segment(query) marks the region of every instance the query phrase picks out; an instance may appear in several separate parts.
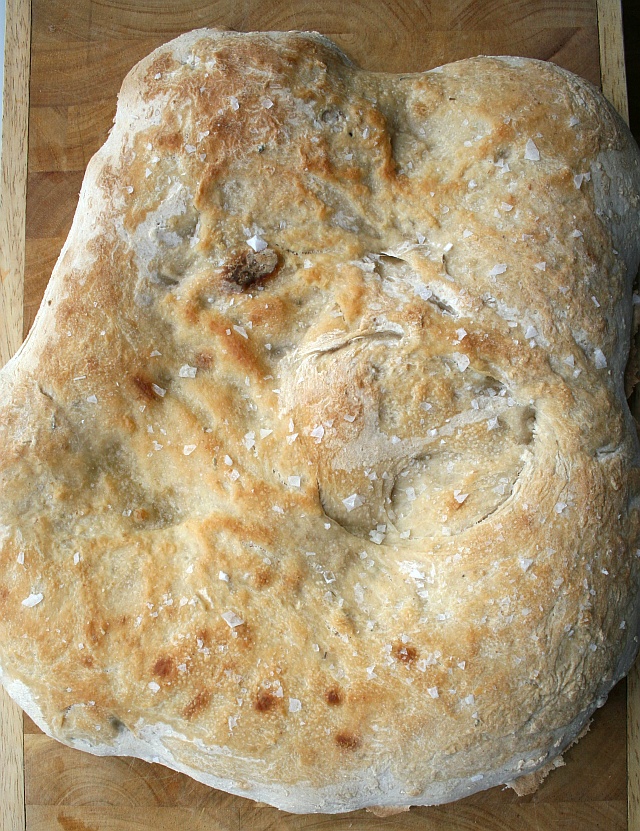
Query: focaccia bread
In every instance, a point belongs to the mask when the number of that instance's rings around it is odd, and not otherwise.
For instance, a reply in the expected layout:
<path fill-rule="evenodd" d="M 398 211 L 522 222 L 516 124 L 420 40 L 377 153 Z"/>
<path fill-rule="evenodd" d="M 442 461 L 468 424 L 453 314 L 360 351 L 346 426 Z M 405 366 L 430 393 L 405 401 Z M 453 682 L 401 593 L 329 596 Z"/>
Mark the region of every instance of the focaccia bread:
<path fill-rule="evenodd" d="M 638 628 L 638 439 L 625 397 L 624 376 L 632 334 L 632 281 L 639 262 L 639 155 L 626 127 L 594 87 L 551 64 L 517 58 L 476 58 L 405 77 L 360 71 L 328 40 L 316 34 L 240 34 L 203 30 L 183 35 L 140 62 L 123 82 L 114 129 L 87 169 L 75 219 L 26 344 L 0 374 L 0 662 L 3 685 L 46 733 L 78 749 L 156 760 L 210 785 L 296 812 L 342 812 L 366 806 L 398 807 L 445 802 L 546 768 L 572 743 L 634 659 Z"/>

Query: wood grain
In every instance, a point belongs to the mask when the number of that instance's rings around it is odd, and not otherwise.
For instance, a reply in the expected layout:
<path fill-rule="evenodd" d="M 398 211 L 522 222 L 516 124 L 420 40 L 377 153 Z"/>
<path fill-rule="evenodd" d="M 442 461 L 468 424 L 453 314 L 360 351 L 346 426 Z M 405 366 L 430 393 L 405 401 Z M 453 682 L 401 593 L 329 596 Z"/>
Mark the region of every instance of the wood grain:
<path fill-rule="evenodd" d="M 604 94 L 628 124 L 629 118 L 622 23 L 622 11 L 621 0 L 598 0 L 598 17 L 599 45 L 601 60 L 601 67 L 602 89 Z M 607 59 L 602 60 L 605 54 Z"/>
<path fill-rule="evenodd" d="M 389 828 L 405 831 L 499 831 L 574 831 L 587 828 L 608 831 L 620 827 L 626 804 L 605 802 L 594 806 L 588 804 L 560 803 L 553 806 L 517 805 L 498 811 L 490 807 L 461 807 L 445 806 L 433 808 L 428 818 L 415 811 L 384 819 L 377 819 L 363 812 L 331 817 L 307 816 L 293 818 L 284 814 L 275 822 L 266 809 L 252 808 L 245 812 L 222 804 L 214 819 L 202 816 L 193 810 L 186 812 L 173 808 L 127 809 L 98 806 L 80 809 L 29 807 L 27 813 L 29 831 L 53 831 L 58 828 L 67 831 L 186 831 L 291 831 L 370 831 Z"/>
<path fill-rule="evenodd" d="M 24 272 L 25 208 L 27 172 L 27 144 L 29 105 L 30 22 L 31 14 L 30 3 L 25 0 L 6 0 L 6 20 L 2 133 L 0 168 L 0 365 L 4 365 L 16 351 L 22 342 Z M 21 711 L 0 686 L 0 831 L 22 831 L 25 827 L 24 777 L 24 755 Z"/>
<path fill-rule="evenodd" d="M 627 775 L 628 797 L 628 831 L 640 831 L 640 664 L 636 662 L 627 679 L 628 688 L 627 701 Z"/>
<path fill-rule="evenodd" d="M 629 123 L 629 107 L 626 77 L 621 0 L 598 0 L 598 20 L 602 83 L 603 92 L 627 123 Z M 627 821 L 628 831 L 640 831 L 640 665 L 637 661 L 628 676 L 627 697 Z M 637 406 L 634 414 L 638 418 Z"/>
<path fill-rule="evenodd" d="M 608 70 L 608 39 L 598 39 L 598 23 L 615 27 L 615 17 L 603 14 L 603 5 L 613 0 L 550 0 L 350 0 L 176 0 L 33 0 L 29 136 L 29 169 L 24 216 L 26 244 L 25 284 L 20 304 L 25 335 L 30 328 L 52 268 L 70 225 L 86 163 L 106 138 L 113 117 L 118 89 L 127 70 L 151 49 L 183 31 L 204 25 L 241 30 L 315 29 L 330 35 L 358 64 L 379 71 L 418 71 L 474 54 L 518 54 L 552 60 L 600 85 L 602 55 L 604 79 Z M 626 743 L 626 687 L 623 681 L 596 715 L 591 732 L 566 754 L 566 766 L 553 772 L 535 794 L 519 799 L 511 790 L 493 789 L 449 806 L 421 809 L 379 820 L 364 812 L 334 817 L 288 815 L 208 788 L 180 774 L 138 760 L 94 757 L 66 748 L 45 736 L 26 716 L 24 722 L 26 820 L 28 831 L 126 831 L 130 829 L 226 831 L 232 829 L 299 831 L 318 828 L 363 831 L 381 827 L 422 831 L 625 831 L 627 824 Z M 639 680 L 631 679 L 629 697 L 634 700 Z M 638 733 L 630 737 L 630 752 L 637 747 Z"/>
<path fill-rule="evenodd" d="M 27 143 L 29 110 L 30 6 L 28 0 L 7 0 L 4 75 L 2 147 L 0 166 L 0 364 L 6 363 L 22 343 L 22 302 L 24 271 L 24 242 L 25 238 L 24 215 L 25 193 L 27 177 Z"/>
<path fill-rule="evenodd" d="M 6 692 L 0 686 L 0 831 L 23 831 L 25 826 L 24 761 L 22 723 L 22 713 L 19 707 L 11 700 Z"/>

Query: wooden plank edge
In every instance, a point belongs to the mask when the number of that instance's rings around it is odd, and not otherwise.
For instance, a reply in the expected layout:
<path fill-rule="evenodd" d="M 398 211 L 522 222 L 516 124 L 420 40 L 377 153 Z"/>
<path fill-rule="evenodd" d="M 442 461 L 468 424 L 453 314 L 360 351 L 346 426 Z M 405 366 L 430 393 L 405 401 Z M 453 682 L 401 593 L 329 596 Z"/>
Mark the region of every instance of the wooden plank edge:
<path fill-rule="evenodd" d="M 640 831 L 640 664 L 637 660 L 627 677 L 627 775 L 628 831 Z"/>
<path fill-rule="evenodd" d="M 31 0 L 6 0 L 6 13 L 2 140 L 0 151 L 0 366 L 5 364 L 21 345 L 23 332 L 23 306 L 28 138 L 31 13 Z"/>
<path fill-rule="evenodd" d="M 622 0 L 596 0 L 597 10 L 602 91 L 626 123 L 629 124 L 629 111 L 624 50 Z M 628 831 L 640 831 L 640 660 L 637 660 L 630 670 L 627 680 L 627 824 Z M 640 415 L 636 398 L 635 416 Z"/>
<path fill-rule="evenodd" d="M 0 148 L 0 366 L 5 364 L 19 347 L 22 340 L 27 167 L 31 16 L 31 0 L 6 0 L 4 80 L 2 107 L 2 136 Z M 20 709 L 0 685 L 0 831 L 26 831 L 24 762 L 23 716 Z"/>
<path fill-rule="evenodd" d="M 23 718 L 21 709 L 13 702 L 4 689 L 0 685 L 0 831 L 25 831 L 26 825 L 24 775 L 24 751 Z"/>
<path fill-rule="evenodd" d="M 600 70 L 603 94 L 613 105 L 624 120 L 629 124 L 629 114 L 624 51 L 622 8 L 622 0 L 596 0 L 597 8 L 600 66 Z"/>
<path fill-rule="evenodd" d="M 628 125 L 629 113 L 624 51 L 622 7 L 621 0 L 597 0 L 597 9 L 602 90 L 605 95 Z M 640 661 L 636 661 L 627 678 L 627 825 L 628 831 L 640 831 Z"/>

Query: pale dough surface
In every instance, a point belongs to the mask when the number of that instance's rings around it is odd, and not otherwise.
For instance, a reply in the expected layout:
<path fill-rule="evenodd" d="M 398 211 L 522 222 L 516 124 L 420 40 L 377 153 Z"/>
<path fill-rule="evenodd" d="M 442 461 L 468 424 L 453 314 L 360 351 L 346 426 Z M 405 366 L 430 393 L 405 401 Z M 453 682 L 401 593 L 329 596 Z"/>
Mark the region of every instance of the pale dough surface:
<path fill-rule="evenodd" d="M 110 138 L 89 164 L 74 222 L 29 339 L 0 375 L 0 667 L 6 688 L 47 733 L 77 748 L 154 759 L 212 785 L 293 811 L 339 812 L 369 806 L 397 807 L 448 801 L 544 768 L 574 740 L 635 656 L 638 625 L 638 442 L 623 388 L 632 328 L 631 286 L 639 258 L 638 151 L 625 127 L 592 86 L 550 64 L 515 58 L 477 58 L 416 75 L 396 76 L 360 72 L 324 37 L 297 33 L 241 35 L 204 30 L 186 34 L 147 57 L 126 77 Z"/>

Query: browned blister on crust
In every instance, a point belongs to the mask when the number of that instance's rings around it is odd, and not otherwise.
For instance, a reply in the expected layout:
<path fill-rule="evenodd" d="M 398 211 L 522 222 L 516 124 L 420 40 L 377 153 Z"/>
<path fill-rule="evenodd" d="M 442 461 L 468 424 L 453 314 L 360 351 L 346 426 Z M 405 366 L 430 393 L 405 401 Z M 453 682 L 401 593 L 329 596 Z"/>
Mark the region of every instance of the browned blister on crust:
<path fill-rule="evenodd" d="M 545 769 L 570 745 L 634 658 L 638 625 L 638 442 L 623 390 L 631 333 L 631 285 L 638 263 L 638 151 L 625 127 L 593 87 L 550 64 L 517 58 L 476 58 L 417 75 L 395 76 L 359 71 L 327 40 L 314 34 L 237 34 L 203 30 L 182 36 L 148 56 L 126 77 L 110 138 L 89 164 L 72 229 L 28 340 L 0 376 L 0 665 L 4 686 L 45 731 L 64 742 L 95 753 L 133 755 L 161 762 L 216 787 L 293 811 L 389 810 L 450 800 Z"/>

